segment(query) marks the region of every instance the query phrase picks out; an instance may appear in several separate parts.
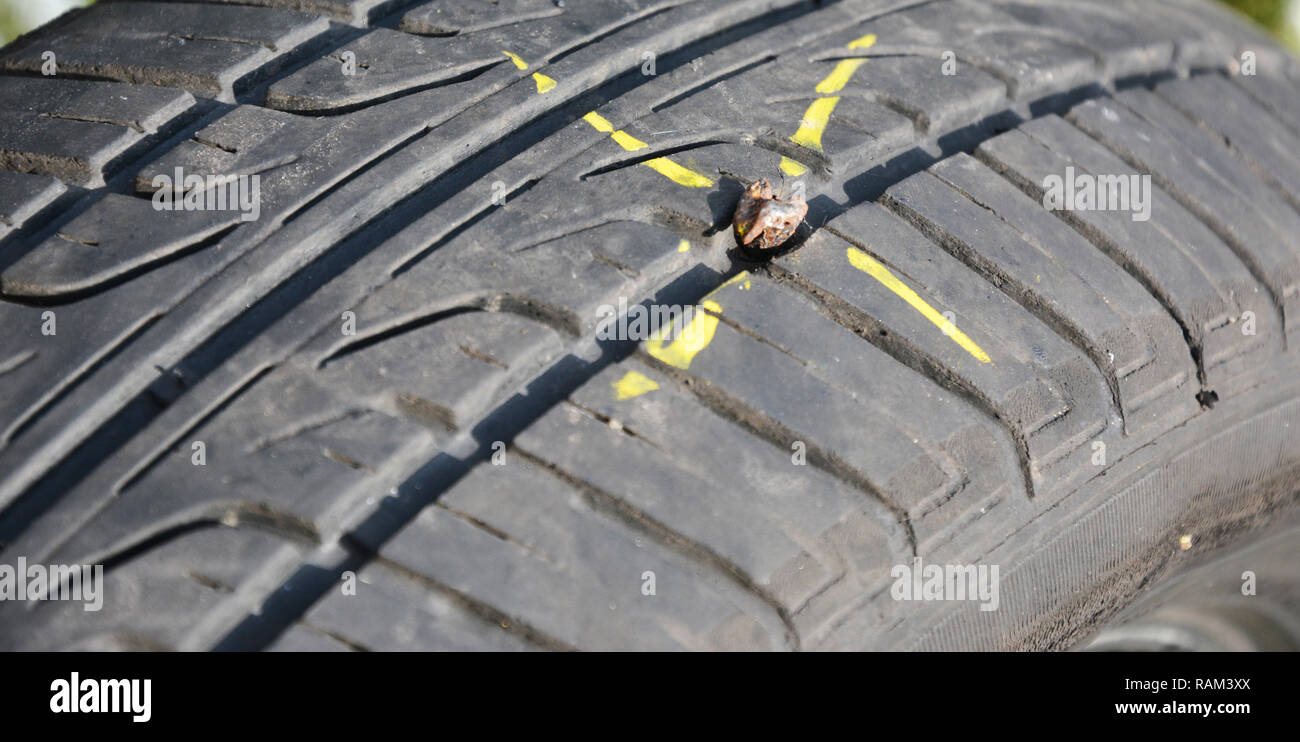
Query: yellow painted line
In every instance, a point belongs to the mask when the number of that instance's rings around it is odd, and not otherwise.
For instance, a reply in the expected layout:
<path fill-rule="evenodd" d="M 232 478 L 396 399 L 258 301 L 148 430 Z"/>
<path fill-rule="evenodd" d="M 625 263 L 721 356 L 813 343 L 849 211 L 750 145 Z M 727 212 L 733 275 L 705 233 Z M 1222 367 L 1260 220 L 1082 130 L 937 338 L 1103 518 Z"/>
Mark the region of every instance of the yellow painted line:
<path fill-rule="evenodd" d="M 611 384 L 617 400 L 624 400 L 634 398 L 660 388 L 658 384 L 652 379 L 639 372 L 633 370 L 627 372 L 623 377 Z"/>
<path fill-rule="evenodd" d="M 714 181 L 702 174 L 680 165 L 665 157 L 659 157 L 640 163 L 683 186 L 700 188 L 714 185 Z M 621 130 L 615 130 L 607 119 L 593 111 L 584 115 L 583 119 L 598 131 L 609 134 L 614 141 L 627 151 L 635 151 L 648 148 L 648 144 Z M 539 94 L 545 94 L 557 86 L 556 80 L 540 73 L 532 73 Z M 529 67 L 524 60 L 510 51 L 503 50 L 503 54 L 510 58 L 518 69 L 525 70 Z"/>
<path fill-rule="evenodd" d="M 656 157 L 641 163 L 681 185 L 691 187 L 708 187 L 714 184 L 713 180 L 704 175 L 682 166 L 665 157 Z M 584 115 L 583 119 L 599 132 L 609 134 L 614 141 L 627 151 L 635 151 L 649 147 L 649 145 L 624 131 L 615 129 L 607 119 L 593 111 Z"/>
<path fill-rule="evenodd" d="M 787 175 L 798 176 L 807 172 L 808 168 L 801 163 L 786 156 L 782 156 L 780 164 L 780 170 Z"/>
<path fill-rule="evenodd" d="M 868 48 L 872 46 L 876 43 L 877 38 L 875 34 L 868 34 L 849 43 L 848 48 L 852 50 L 859 49 Z"/>
<path fill-rule="evenodd" d="M 509 58 L 519 70 L 524 70 L 528 69 L 527 63 L 520 57 L 518 55 L 507 50 L 502 50 L 503 54 Z"/>
<path fill-rule="evenodd" d="M 617 130 L 610 135 L 612 139 L 627 151 L 636 151 L 642 149 L 648 148 L 649 145 L 642 141 L 621 130 Z"/>
<path fill-rule="evenodd" d="M 711 343 L 719 321 L 714 314 L 722 311 L 721 306 L 712 300 L 704 300 L 701 305 L 706 311 L 696 308 L 689 324 L 670 342 L 666 342 L 664 337 L 672 328 L 661 328 L 654 337 L 646 341 L 646 350 L 653 357 L 667 364 L 684 370 L 688 369 L 693 359 Z"/>
<path fill-rule="evenodd" d="M 540 73 L 533 73 L 532 77 L 535 81 L 538 94 L 544 94 L 556 87 L 557 83 L 554 79 Z M 502 50 L 502 53 L 508 57 L 519 70 L 527 70 L 529 66 L 520 56 L 507 50 Z"/>
<path fill-rule="evenodd" d="M 556 80 L 540 73 L 532 73 L 537 87 L 537 93 L 542 94 L 546 93 L 557 86 Z"/>
<path fill-rule="evenodd" d="M 837 96 L 819 98 L 809 106 L 796 133 L 790 137 L 791 141 L 819 152 L 822 151 L 821 136 L 825 129 L 830 114 L 841 98 Z"/>
<path fill-rule="evenodd" d="M 689 241 L 685 239 L 681 239 L 678 246 L 677 250 L 679 253 L 683 253 L 689 251 L 691 245 Z"/>
<path fill-rule="evenodd" d="M 709 294 L 711 295 L 717 293 L 730 286 L 740 284 L 740 290 L 747 290 L 751 288 L 750 272 L 745 271 L 737 274 Z"/>
<path fill-rule="evenodd" d="M 841 98 L 837 96 L 818 98 L 807 108 L 798 130 L 790 137 L 790 141 L 818 152 L 823 151 L 821 139 L 831 113 Z M 783 156 L 779 167 L 784 174 L 798 176 L 807 172 L 808 168 L 798 161 Z"/>
<path fill-rule="evenodd" d="M 582 118 L 594 128 L 603 133 L 612 133 L 614 130 L 612 124 L 606 119 L 594 111 L 590 111 Z"/>
<path fill-rule="evenodd" d="M 839 61 L 833 71 L 816 86 L 815 91 L 825 96 L 840 91 L 848 82 L 859 67 L 867 62 L 867 58 L 852 58 Z"/>
<path fill-rule="evenodd" d="M 901 298 L 939 328 L 955 342 L 982 363 L 989 363 L 991 359 L 979 346 L 893 274 L 883 265 L 866 253 L 855 247 L 849 247 L 846 251 L 850 264 L 874 278 Z"/>
<path fill-rule="evenodd" d="M 830 115 L 841 98 L 833 96 L 818 99 L 807 108 L 799 128 L 789 140 L 818 152 L 823 151 L 821 139 Z M 840 60 L 832 71 L 816 86 L 815 91 L 825 96 L 838 92 L 845 87 L 859 67 L 866 63 L 867 57 Z M 790 157 L 782 156 L 779 167 L 785 175 L 800 176 L 808 171 L 808 167 Z M 877 39 L 876 34 L 868 34 L 850 42 L 847 46 L 850 50 L 863 49 L 873 46 Z"/>
<path fill-rule="evenodd" d="M 659 157 L 641 163 L 679 184 L 687 187 L 702 188 L 712 186 L 715 182 L 706 176 L 682 166 L 665 157 Z"/>

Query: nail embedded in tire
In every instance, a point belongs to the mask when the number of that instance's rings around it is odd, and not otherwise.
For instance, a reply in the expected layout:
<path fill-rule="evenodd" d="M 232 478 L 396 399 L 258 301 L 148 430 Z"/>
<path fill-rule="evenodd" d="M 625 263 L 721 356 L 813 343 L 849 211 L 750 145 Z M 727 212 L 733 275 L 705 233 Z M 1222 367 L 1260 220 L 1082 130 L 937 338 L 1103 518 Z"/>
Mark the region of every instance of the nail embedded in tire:
<path fill-rule="evenodd" d="M 764 177 L 748 186 L 738 203 L 733 218 L 733 228 L 737 239 L 744 248 L 757 255 L 770 256 L 784 243 L 791 238 L 807 213 L 808 206 L 804 199 L 797 197 L 786 198 L 775 194 L 768 180 Z"/>

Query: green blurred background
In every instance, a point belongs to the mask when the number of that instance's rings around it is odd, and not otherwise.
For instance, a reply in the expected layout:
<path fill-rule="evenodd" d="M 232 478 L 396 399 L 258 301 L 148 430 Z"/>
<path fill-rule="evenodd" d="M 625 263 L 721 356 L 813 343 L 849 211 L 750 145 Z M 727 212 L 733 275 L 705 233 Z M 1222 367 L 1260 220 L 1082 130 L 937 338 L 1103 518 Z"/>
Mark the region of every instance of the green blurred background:
<path fill-rule="evenodd" d="M 7 43 L 18 35 L 38 26 L 72 8 L 91 4 L 92 0 L 0 0 L 0 44 Z"/>
<path fill-rule="evenodd" d="M 0 0 L 0 44 L 6 43 L 21 33 L 42 24 L 71 8 L 89 4 L 92 0 Z M 1270 30 L 1293 50 L 1300 51 L 1300 0 L 1219 0 L 1236 8 Z"/>
<path fill-rule="evenodd" d="M 1252 18 L 1267 28 L 1284 41 L 1292 50 L 1300 51 L 1300 0 L 1220 0 L 1226 4 L 1234 7 Z"/>

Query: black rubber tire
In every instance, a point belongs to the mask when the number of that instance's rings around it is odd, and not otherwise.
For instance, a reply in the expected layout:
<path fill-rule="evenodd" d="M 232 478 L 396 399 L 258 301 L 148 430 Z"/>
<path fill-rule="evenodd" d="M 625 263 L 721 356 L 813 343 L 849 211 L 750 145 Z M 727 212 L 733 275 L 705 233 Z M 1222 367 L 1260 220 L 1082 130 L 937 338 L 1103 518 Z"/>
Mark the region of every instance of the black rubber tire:
<path fill-rule="evenodd" d="M 1105 628 L 1082 644 L 1090 651 L 1203 651 L 1226 652 L 1257 651 L 1300 651 L 1300 572 L 1294 567 L 1300 560 L 1300 540 L 1296 517 L 1276 522 L 1227 549 L 1205 554 L 1144 594 L 1109 622 Z"/>
<path fill-rule="evenodd" d="M 1258 32 L 1212 4 L 1190 0 L 749 0 L 499 0 L 244 0 L 242 4 L 98 2 L 0 48 L 0 385 L 0 563 L 105 564 L 104 610 L 63 602 L 0 602 L 0 648 L 335 649 L 1039 649 L 1071 646 L 1197 552 L 1242 538 L 1296 503 L 1300 410 L 1300 65 Z M 743 186 L 764 176 L 806 193 L 810 211 L 798 235 L 767 263 L 738 251 L 729 221 Z M 1070 168 L 1093 175 L 1151 175 L 1150 221 L 1119 211 L 1045 210 L 1043 183 Z M 894 600 L 893 568 L 923 563 L 998 566 L 1000 602 Z M 153 190 L 174 171 L 260 178 L 260 210 L 155 210 Z M 686 336 L 653 343 L 597 337 L 602 306 L 700 305 Z"/>

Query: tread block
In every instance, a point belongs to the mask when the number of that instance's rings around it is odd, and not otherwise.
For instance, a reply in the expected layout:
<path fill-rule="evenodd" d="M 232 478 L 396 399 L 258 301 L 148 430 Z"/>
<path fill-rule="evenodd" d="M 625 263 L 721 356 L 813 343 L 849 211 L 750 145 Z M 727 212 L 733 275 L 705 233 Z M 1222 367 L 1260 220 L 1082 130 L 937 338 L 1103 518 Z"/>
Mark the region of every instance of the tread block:
<path fill-rule="evenodd" d="M 1238 42 L 1233 37 L 1235 30 L 1220 22 L 1204 22 L 1196 18 L 1197 12 L 1204 3 L 1187 4 L 1179 3 L 1153 3 L 1146 0 L 1102 0 L 1091 3 L 1095 6 L 1105 6 L 1111 12 L 1135 14 L 1144 19 L 1148 28 L 1158 28 L 1175 39 L 1175 65 L 1189 73 L 1207 70 L 1228 70 L 1238 63 Z"/>
<path fill-rule="evenodd" d="M 396 6 L 410 0 L 197 0 L 201 2 L 217 5 L 237 5 L 258 6 L 285 10 L 324 14 L 340 22 L 355 26 L 366 26 L 370 20 L 380 17 Z"/>
<path fill-rule="evenodd" d="M 1153 94 L 1130 91 L 1117 96 L 1120 103 L 1088 101 L 1073 108 L 1067 119 L 1117 152 L 1128 164 L 1151 173 L 1154 182 L 1203 220 L 1234 249 L 1251 270 L 1253 275 L 1270 290 L 1287 332 L 1300 331 L 1300 229 L 1289 233 L 1278 225 L 1300 219 L 1296 214 L 1251 173 L 1237 171 L 1243 163 L 1219 157 L 1227 151 L 1188 152 L 1183 142 L 1124 107 L 1156 100 Z M 1260 316 L 1258 325 L 1275 318 Z M 1211 162 L 1228 168 L 1220 173 Z M 1249 196 L 1239 186 L 1250 186 Z"/>
<path fill-rule="evenodd" d="M 602 304 L 616 305 L 619 297 L 635 296 L 638 284 L 650 275 L 672 275 L 689 262 L 690 255 L 680 252 L 681 238 L 662 228 L 638 222 L 616 221 L 584 229 L 513 254 L 475 244 L 456 245 L 454 249 L 436 250 L 356 305 L 359 333 L 381 331 L 438 312 L 461 308 L 481 308 L 533 317 L 569 334 L 590 333 L 596 329 Z M 496 230 L 490 214 L 483 240 L 498 238 L 509 229 Z M 344 344 L 334 337 L 322 353 L 333 354 Z"/>
<path fill-rule="evenodd" d="M 511 0 L 490 4 L 474 0 L 453 0 L 449 2 L 424 3 L 404 13 L 396 31 L 379 27 L 338 50 L 356 53 L 357 72 L 349 77 L 340 73 L 341 56 L 334 52 L 270 86 L 266 105 L 288 111 L 317 112 L 345 110 L 433 86 L 448 85 L 463 91 L 459 98 L 477 99 L 509 82 L 533 74 L 534 69 L 564 51 L 614 31 L 635 18 L 682 4 L 683 0 L 592 0 L 560 8 L 548 0 Z M 528 69 L 519 69 L 504 52 L 515 54 Z M 473 78 L 488 67 L 496 68 L 480 82 Z"/>
<path fill-rule="evenodd" d="M 1223 37 L 1223 44 L 1234 63 L 1229 69 L 1235 69 L 1245 51 L 1253 51 L 1257 57 L 1259 71 L 1269 76 L 1281 76 L 1293 63 L 1294 55 L 1278 43 L 1276 38 L 1260 25 L 1227 4 L 1200 2 L 1193 0 L 1179 0 L 1171 3 L 1162 3 L 1162 21 L 1175 27 L 1187 24 L 1202 28 L 1202 34 L 1216 34 Z"/>
<path fill-rule="evenodd" d="M 1006 104 L 1006 84 L 973 66 L 964 70 L 961 76 L 944 75 L 938 62 L 915 55 L 866 56 L 877 52 L 875 45 L 863 53 L 865 59 L 843 86 L 833 92 L 838 101 L 828 119 L 879 137 L 907 121 L 915 131 L 899 131 L 897 137 L 939 133 L 1002 110 Z M 815 89 L 837 69 L 843 59 L 863 59 L 845 45 L 811 62 L 795 53 L 780 57 L 775 63 L 753 68 L 711 87 L 722 95 L 705 106 L 700 99 L 687 98 L 669 109 L 685 105 L 698 109 L 701 115 L 723 123 L 754 119 L 788 121 L 789 135 L 798 128 L 809 103 L 825 96 Z M 832 136 L 836 128 L 833 123 L 825 127 L 822 137 Z M 765 101 L 762 106 L 755 105 L 755 98 Z"/>
<path fill-rule="evenodd" d="M 1258 103 L 1287 125 L 1294 132 L 1300 135 L 1300 80 L 1263 75 L 1237 76 L 1232 78 L 1233 82 L 1255 98 Z"/>
<path fill-rule="evenodd" d="M 0 94 L 18 103 L 23 110 L 37 116 L 70 119 L 125 127 L 140 133 L 155 133 L 195 106 L 195 98 L 184 90 L 133 85 L 124 83 L 55 78 L 6 77 L 0 77 Z"/>
<path fill-rule="evenodd" d="M 1196 371 L 1179 327 L 1144 288 L 1065 224 L 972 157 L 961 153 L 889 189 L 887 196 L 936 239 L 1087 352 L 1116 394 L 1130 433 L 1164 418 L 1172 410 L 1180 415 L 1164 424 L 1176 423 L 1196 412 Z"/>
<path fill-rule="evenodd" d="M 736 416 L 785 444 L 771 452 L 766 468 L 777 470 L 764 476 L 780 482 L 789 474 L 791 442 L 776 434 L 778 430 L 800 438 L 825 468 L 852 467 L 851 481 L 864 481 L 900 509 L 925 554 L 931 544 L 952 535 L 947 529 L 979 508 L 1004 500 L 1019 480 L 1014 445 L 1005 431 L 958 398 L 826 317 L 805 298 L 762 277 L 746 275 L 708 297 L 721 310 L 712 341 L 684 370 L 716 408 L 740 404 L 753 412 L 735 412 Z M 630 401 L 617 407 L 666 427 L 658 434 L 663 450 L 678 450 L 671 441 L 701 427 L 699 423 L 667 426 Z M 813 400 L 808 416 L 825 415 L 826 423 L 812 424 L 798 409 L 802 395 Z M 650 406 L 673 394 L 671 390 L 635 398 Z M 681 448 L 707 457 L 714 448 L 702 442 Z M 626 423 L 642 437 L 656 436 L 631 419 Z M 778 428 L 764 427 L 753 415 L 767 416 Z M 799 476 L 810 479 L 818 469 L 801 467 Z M 759 468 L 756 462 L 739 468 L 743 471 Z M 860 425 L 861 418 L 873 420 L 871 427 Z M 737 366 L 749 370 L 730 375 Z"/>
<path fill-rule="evenodd" d="M 474 0 L 444 0 L 439 2 L 422 5 L 405 13 L 402 20 L 402 30 L 408 33 L 432 36 L 448 36 L 465 34 L 542 18 L 563 15 L 573 11 L 549 0 L 502 0 L 489 4 Z"/>
<path fill-rule="evenodd" d="M 932 245 L 923 235 L 881 207 L 869 203 L 850 209 L 812 237 L 797 254 L 777 259 L 776 264 L 813 291 L 841 302 L 853 315 L 844 319 L 873 341 L 896 348 L 891 354 L 980 400 L 1022 439 L 1035 489 L 1052 481 L 1047 469 L 1108 428 L 1112 395 L 1092 362 L 1041 321 L 959 261 Z M 939 315 L 951 311 L 954 325 L 990 360 L 985 361 L 953 339 L 905 299 L 866 271 L 881 264 Z"/>
<path fill-rule="evenodd" d="M 951 499 L 968 484 L 971 474 L 964 461 L 942 449 L 944 437 L 977 421 L 960 413 L 962 404 L 916 375 L 827 318 L 793 294 L 759 278 L 745 279 L 709 295 L 721 319 L 709 348 L 693 359 L 686 372 L 726 399 L 765 417 L 848 468 L 912 520 L 918 539 L 930 536 L 932 525 L 918 526 L 923 516 Z M 888 411 L 882 401 L 896 396 L 910 401 L 907 414 Z M 988 490 L 971 496 L 988 496 L 1002 483 L 987 480 Z M 874 421 L 869 430 L 860 425 L 862 418 Z M 864 370 L 856 374 L 847 370 L 851 365 Z M 820 364 L 804 356 L 820 356 Z"/>
<path fill-rule="evenodd" d="M 241 105 L 175 146 L 156 160 L 144 166 L 135 177 L 136 192 L 151 193 L 158 187 L 152 183 L 158 175 L 173 178 L 177 167 L 187 174 L 223 176 L 249 175 L 264 172 L 296 160 L 332 128 L 330 122 L 318 121 L 253 106 Z"/>
<path fill-rule="evenodd" d="M 593 136 L 603 136 L 590 149 L 525 192 L 509 200 L 499 211 L 501 228 L 482 238 L 481 242 L 505 251 L 524 251 L 544 242 L 560 239 L 585 227 L 623 219 L 671 227 L 685 234 L 707 236 L 729 224 L 735 206 L 730 192 L 739 193 L 742 187 L 736 177 L 749 181 L 778 172 L 782 156 L 767 149 L 739 144 L 708 144 L 669 154 L 668 160 L 692 172 L 680 176 L 699 186 L 686 186 L 644 162 L 658 163 L 656 143 L 649 149 L 629 152 L 607 136 L 592 131 Z M 548 205 L 561 193 L 568 195 L 565 219 L 553 219 Z M 655 193 L 654 202 L 645 201 L 637 195 Z M 628 133 L 635 137 L 643 133 L 638 127 L 629 127 Z M 506 213 L 521 218 L 505 219 Z M 707 181 L 693 180 L 700 175 Z M 585 121 L 574 124 L 587 127 Z"/>
<path fill-rule="evenodd" d="M 170 128 L 181 120 L 196 104 L 189 92 L 165 88 L 147 88 L 133 85 L 77 80 L 51 80 L 20 77 L 0 77 L 0 97 L 15 103 L 0 115 L 0 168 L 21 172 L 53 175 L 70 184 L 85 186 L 100 186 L 112 171 L 112 165 L 147 138 Z"/>
<path fill-rule="evenodd" d="M 162 525 L 248 522 L 271 530 L 292 541 L 310 544 L 340 516 L 339 508 L 358 492 L 376 492 L 380 485 L 377 474 L 385 461 L 407 445 L 431 445 L 433 438 L 421 427 L 366 408 L 363 400 L 339 400 L 333 390 L 299 379 L 288 371 L 268 376 L 225 409 L 223 414 L 184 430 L 151 460 L 143 461 L 129 479 L 119 481 L 102 493 L 103 503 L 91 519 L 71 533 L 59 551 L 73 558 L 144 538 Z M 202 464 L 197 464 L 195 443 L 202 443 Z"/>
<path fill-rule="evenodd" d="M 770 554 L 765 558 L 783 563 L 759 583 L 785 599 L 793 623 L 805 639 L 825 626 L 839 611 L 845 596 L 856 596 L 880 590 L 889 567 L 911 551 L 897 518 L 857 489 L 820 468 L 796 463 L 796 447 L 759 441 L 742 423 L 714 412 L 660 370 L 635 359 L 604 370 L 570 397 L 578 412 L 570 418 L 586 429 L 581 413 L 607 421 L 609 438 L 627 434 L 647 443 L 663 466 L 675 467 L 701 478 L 707 489 L 701 492 L 717 518 L 756 523 L 759 535 L 775 530 L 785 535 L 775 541 L 750 543 L 748 549 Z M 649 391 L 633 396 L 626 392 L 630 379 L 651 382 Z M 721 450 L 729 452 L 724 465 L 717 456 Z"/>
<path fill-rule="evenodd" d="M 347 642 L 352 647 L 372 651 L 525 651 L 536 648 L 516 632 L 491 622 L 445 592 L 432 590 L 399 571 L 381 563 L 368 565 L 357 573 L 356 595 L 344 595 L 341 590 L 333 590 L 309 610 L 304 620 L 310 627 Z"/>
<path fill-rule="evenodd" d="M 995 7 L 1032 26 L 1052 29 L 1080 40 L 1090 51 L 1094 52 L 1107 77 L 1120 78 L 1157 71 L 1170 66 L 1174 57 L 1175 45 L 1164 28 L 1134 24 L 1132 10 L 1126 13 L 1103 4 L 1089 5 L 1038 4 L 1016 0 L 998 0 Z"/>
<path fill-rule="evenodd" d="M 33 73 L 41 71 L 43 51 L 54 51 L 59 71 L 83 77 L 184 89 L 195 95 L 231 102 L 256 76 L 272 67 L 284 54 L 328 30 L 327 18 L 294 12 L 251 7 L 147 3 L 104 3 L 85 9 L 61 23 L 50 25 L 0 50 L 0 69 Z"/>
<path fill-rule="evenodd" d="M 812 65 L 803 63 L 777 70 L 764 66 L 714 85 L 711 89 L 721 96 L 706 103 L 691 96 L 670 104 L 626 127 L 629 132 L 659 146 L 672 147 L 713 138 L 776 138 L 785 146 L 797 130 L 810 104 L 819 97 L 813 91 L 820 78 L 806 73 L 812 67 L 824 76 L 834 68 L 830 63 Z M 853 88 L 846 88 L 838 94 L 839 98 L 820 137 L 820 150 L 806 158 L 794 157 L 816 165 L 825 164 L 831 173 L 847 173 L 850 165 L 864 158 L 874 158 L 896 150 L 911 142 L 916 133 L 913 120 L 868 97 L 869 93 Z M 761 106 L 753 105 L 754 90 L 764 90 L 769 98 Z M 677 134 L 663 142 L 654 140 L 656 131 Z M 787 122 L 774 130 L 773 121 Z"/>
<path fill-rule="evenodd" d="M 170 651 L 196 648 L 185 646 L 188 633 L 229 598 L 231 592 L 287 545 L 271 534 L 248 528 L 207 527 L 176 534 L 115 564 L 105 567 L 99 589 L 102 606 L 99 611 L 87 611 L 80 601 L 51 601 L 35 605 L 25 601 L 0 602 L 0 621 L 6 629 L 0 633 L 0 648 L 4 651 Z M 86 564 L 87 553 L 73 557 L 65 553 L 66 559 L 39 563 Z M 38 563 L 32 555 L 28 563 Z"/>
<path fill-rule="evenodd" d="M 876 54 L 917 54 L 935 71 L 940 71 L 942 52 L 950 50 L 958 57 L 957 77 L 960 81 L 972 69 L 981 70 L 1003 82 L 1006 96 L 1018 100 L 1031 100 L 1087 84 L 1095 78 L 1096 56 L 1072 41 L 1062 39 L 1045 28 L 1028 26 L 990 4 L 975 2 L 926 4 L 903 13 L 888 14 L 865 24 L 850 37 L 843 37 L 846 42 L 867 31 L 877 34 L 877 42 L 868 52 Z"/>
<path fill-rule="evenodd" d="M 602 510 L 597 510 L 575 490 L 516 455 L 507 452 L 507 465 L 478 467 L 425 510 L 381 549 L 382 556 L 499 612 L 508 623 L 526 626 L 562 645 L 598 649 L 723 649 L 744 646 L 771 646 L 781 638 L 771 636 L 762 622 L 744 612 L 746 603 L 705 575 L 709 569 L 662 545 L 657 539 Z M 645 572 L 654 572 L 655 595 L 644 595 Z"/>
<path fill-rule="evenodd" d="M 1284 124 L 1273 117 L 1248 94 L 1224 78 L 1213 75 L 1202 75 L 1192 79 L 1164 82 L 1155 89 L 1164 101 L 1223 137 L 1228 146 L 1246 158 L 1252 170 L 1262 174 L 1275 183 L 1283 196 L 1300 209 L 1300 157 L 1294 149 L 1295 136 Z"/>
<path fill-rule="evenodd" d="M 798 534 L 759 510 L 744 507 L 738 491 L 720 489 L 702 475 L 674 466 L 646 442 L 610 430 L 609 426 L 574 408 L 559 408 L 547 414 L 516 438 L 516 446 L 599 492 L 610 501 L 609 508 L 626 512 L 629 519 L 650 524 L 652 530 L 669 532 L 668 540 L 693 544 L 692 551 L 706 550 L 726 565 L 725 570 L 740 574 L 769 602 L 787 612 L 797 607 L 829 582 L 828 569 L 805 556 Z M 802 559 L 814 567 L 801 574 L 796 565 Z M 699 502 L 710 502 L 709 513 L 700 513 Z M 621 462 L 616 471 L 609 465 L 610 461 Z"/>
<path fill-rule="evenodd" d="M 1116 96 L 1117 100 L 1188 148 L 1205 164 L 1201 169 L 1210 169 L 1258 206 L 1271 230 L 1286 237 L 1284 243 L 1300 256 L 1300 235 L 1300 220 L 1300 215 L 1259 174 L 1228 148 L 1228 142 L 1208 132 L 1152 91 L 1144 89 L 1127 90 Z"/>
<path fill-rule="evenodd" d="M 975 67 L 965 68 L 960 76 L 943 74 L 940 65 L 935 60 L 906 56 L 873 58 L 861 67 L 844 91 L 850 95 L 861 86 L 869 94 L 913 118 L 921 132 L 932 134 L 945 132 L 1003 109 L 1007 101 L 1006 85 Z"/>
<path fill-rule="evenodd" d="M 439 429 L 455 429 L 475 418 L 496 399 L 506 381 L 521 378 L 557 357 L 562 348 L 558 333 L 544 325 L 519 316 L 487 311 L 471 311 L 441 318 L 429 325 L 396 331 L 382 341 L 327 362 L 321 376 L 321 382 L 353 399 L 366 399 L 390 414 L 404 416 Z"/>
<path fill-rule="evenodd" d="M 52 203 L 68 189 L 61 181 L 50 176 L 6 171 L 0 171 L 0 239 Z M 7 262 L 4 258 L 4 254 L 0 252 L 0 261 Z"/>
<path fill-rule="evenodd" d="M 134 186 L 139 194 L 155 190 L 154 180 L 163 175 L 173 180 L 177 167 L 188 177 L 193 174 L 204 176 L 204 194 L 211 176 L 216 183 L 224 177 L 256 175 L 260 197 L 255 232 L 259 237 L 282 225 L 297 209 L 334 190 L 343 180 L 365 167 L 423 128 L 421 122 L 407 117 L 385 117 L 380 109 L 335 117 L 309 118 L 252 106 L 239 106 L 137 172 Z M 377 198 L 386 198 L 389 205 L 407 194 L 399 183 L 372 175 L 374 187 L 367 191 Z M 365 130 L 365 136 L 355 136 L 356 131 Z"/>
<path fill-rule="evenodd" d="M 273 652 L 337 652 L 354 651 L 351 646 L 319 629 L 314 628 L 299 622 L 290 627 L 273 641 L 265 650 Z"/>
<path fill-rule="evenodd" d="M 236 210 L 187 210 L 157 211 L 151 200 L 110 193 L 0 273 L 0 288 L 6 296 L 66 298 L 98 290 L 158 262 L 174 258 L 204 244 L 207 240 L 240 223 L 241 213 Z M 132 230 L 124 231 L 122 225 L 132 225 Z"/>
<path fill-rule="evenodd" d="M 455 85 L 461 78 L 471 78 L 488 67 L 504 65 L 514 69 L 497 44 L 467 44 L 465 39 L 426 38 L 383 28 L 378 28 L 269 86 L 265 104 L 271 108 L 296 112 L 320 112 L 335 111 L 374 102 L 406 92 L 439 85 Z M 356 68 L 353 75 L 341 74 L 342 54 L 345 50 L 355 54 Z M 465 97 L 472 97 L 469 87 L 491 90 L 491 86 L 467 83 Z M 526 73 L 520 72 L 516 75 L 500 76 L 497 86 Z"/>
<path fill-rule="evenodd" d="M 462 0 L 454 0 L 449 3 L 439 2 L 423 4 L 404 13 L 398 29 L 407 33 L 440 36 L 456 33 L 468 33 L 471 38 L 482 37 L 494 45 L 508 40 L 506 47 L 532 64 L 546 60 L 566 49 L 589 39 L 607 34 L 637 18 L 682 4 L 686 0 L 593 0 L 560 8 L 540 0 L 509 0 L 488 8 Z"/>
<path fill-rule="evenodd" d="M 1260 363 L 1259 355 L 1277 352 L 1277 333 L 1262 325 L 1256 337 L 1243 334 L 1236 322 L 1247 310 L 1264 317 L 1272 315 L 1272 305 L 1239 257 L 1208 228 L 1160 188 L 1152 188 L 1151 220 L 1143 223 L 1133 221 L 1129 213 L 1118 211 L 1058 211 L 1056 215 L 1075 225 L 1134 276 L 1176 316 L 1198 358 L 1203 385 L 1225 398 L 1228 380 Z M 1119 174 L 1132 169 L 1104 146 L 1058 117 L 1048 116 L 984 143 L 976 154 L 1041 201 L 1047 176 L 1065 177 L 1067 166 L 1087 175 Z"/>
<path fill-rule="evenodd" d="M 109 162 L 140 141 L 140 135 L 126 128 L 65 119 L 51 119 L 8 111 L 0 114 L 0 166 L 10 171 L 52 175 L 72 185 L 93 186 L 102 185 L 104 171 Z"/>

